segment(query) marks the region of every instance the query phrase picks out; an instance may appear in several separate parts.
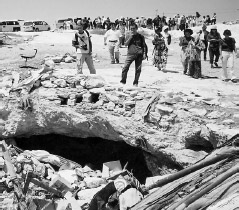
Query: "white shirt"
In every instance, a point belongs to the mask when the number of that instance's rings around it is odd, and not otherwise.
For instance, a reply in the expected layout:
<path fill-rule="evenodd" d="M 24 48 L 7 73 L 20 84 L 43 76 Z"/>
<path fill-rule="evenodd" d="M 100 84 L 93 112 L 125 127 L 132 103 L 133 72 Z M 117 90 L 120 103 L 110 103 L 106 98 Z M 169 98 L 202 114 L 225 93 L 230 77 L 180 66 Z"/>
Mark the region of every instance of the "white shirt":
<path fill-rule="evenodd" d="M 112 29 L 108 30 L 105 34 L 104 37 L 107 38 L 108 41 L 116 41 L 117 40 L 118 42 L 120 35 L 121 37 L 121 34 L 119 30 L 113 30 Z"/>
<path fill-rule="evenodd" d="M 77 48 L 76 52 L 79 53 L 89 53 L 89 38 L 86 32 L 84 30 L 84 33 L 80 34 L 77 32 L 78 39 L 79 45 L 80 46 L 85 45 L 86 43 L 87 47 L 87 50 L 81 49 L 82 48 Z M 76 41 L 75 36 L 74 34 L 73 41 Z"/>

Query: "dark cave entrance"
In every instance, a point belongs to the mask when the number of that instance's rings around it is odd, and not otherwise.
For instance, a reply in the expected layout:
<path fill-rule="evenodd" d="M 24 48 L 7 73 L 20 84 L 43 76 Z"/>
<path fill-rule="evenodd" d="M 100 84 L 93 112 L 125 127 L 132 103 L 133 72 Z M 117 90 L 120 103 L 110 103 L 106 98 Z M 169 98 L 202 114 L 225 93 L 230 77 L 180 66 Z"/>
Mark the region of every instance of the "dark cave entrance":
<path fill-rule="evenodd" d="M 83 168 L 87 164 L 91 164 L 94 170 L 102 170 L 103 163 L 106 162 L 120 160 L 122 167 L 128 162 L 127 169 L 133 173 L 135 177 L 139 180 L 141 184 L 145 183 L 146 178 L 152 176 L 151 172 L 148 168 L 145 160 L 144 151 L 138 148 L 133 147 L 129 145 L 124 142 L 119 142 L 107 140 L 99 138 L 76 138 L 52 134 L 46 135 L 32 136 L 28 138 L 15 138 L 17 146 L 24 150 L 45 150 L 52 154 L 58 155 L 81 164 Z"/>

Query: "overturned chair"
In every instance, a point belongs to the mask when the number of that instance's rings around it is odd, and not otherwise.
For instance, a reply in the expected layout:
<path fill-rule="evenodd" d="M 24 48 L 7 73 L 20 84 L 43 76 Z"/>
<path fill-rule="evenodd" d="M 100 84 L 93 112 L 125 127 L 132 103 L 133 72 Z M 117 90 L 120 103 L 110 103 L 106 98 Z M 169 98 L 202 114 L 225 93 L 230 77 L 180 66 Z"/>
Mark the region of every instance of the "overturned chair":
<path fill-rule="evenodd" d="M 32 59 L 35 58 L 35 57 L 37 53 L 37 49 L 34 49 L 35 52 L 33 52 L 30 54 L 31 53 L 24 54 L 20 54 L 20 55 L 24 60 L 25 58 L 25 62 L 24 65 L 21 65 L 18 67 L 23 68 L 31 68 L 36 69 L 36 67 L 31 66 L 27 65 L 27 61 L 28 59 Z"/>

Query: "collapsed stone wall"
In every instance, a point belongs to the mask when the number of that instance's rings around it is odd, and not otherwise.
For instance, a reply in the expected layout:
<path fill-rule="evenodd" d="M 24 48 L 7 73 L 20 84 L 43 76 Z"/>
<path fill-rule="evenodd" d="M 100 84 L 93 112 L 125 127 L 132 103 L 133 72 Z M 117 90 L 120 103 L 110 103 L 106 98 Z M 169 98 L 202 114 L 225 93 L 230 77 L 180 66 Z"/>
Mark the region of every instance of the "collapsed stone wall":
<path fill-rule="evenodd" d="M 2 99 L 0 103 L 0 139 L 6 139 L 26 136 L 53 134 L 58 134 L 67 136 L 84 138 L 93 137 L 116 141 L 124 141 L 128 144 L 134 147 L 138 147 L 155 156 L 151 160 L 151 167 L 154 174 L 169 172 L 170 167 L 174 170 L 178 170 L 181 168 L 194 163 L 205 156 L 208 152 L 222 143 L 227 138 L 237 132 L 237 129 L 233 129 L 233 123 L 225 117 L 223 107 L 219 106 L 217 98 L 204 98 L 194 93 L 173 92 L 161 90 L 159 84 L 152 84 L 141 88 L 114 86 L 107 84 L 103 78 L 99 76 L 70 75 L 62 70 L 49 73 L 43 74 L 35 84 L 28 96 L 32 105 L 32 110 L 23 110 L 20 104 L 21 96 L 18 91 L 12 92 L 8 95 L 1 94 Z M 219 121 L 224 122 L 223 127 L 218 125 Z M 5 90 L 9 90 L 11 86 L 9 83 Z M 232 114 L 235 109 L 231 109 Z"/>

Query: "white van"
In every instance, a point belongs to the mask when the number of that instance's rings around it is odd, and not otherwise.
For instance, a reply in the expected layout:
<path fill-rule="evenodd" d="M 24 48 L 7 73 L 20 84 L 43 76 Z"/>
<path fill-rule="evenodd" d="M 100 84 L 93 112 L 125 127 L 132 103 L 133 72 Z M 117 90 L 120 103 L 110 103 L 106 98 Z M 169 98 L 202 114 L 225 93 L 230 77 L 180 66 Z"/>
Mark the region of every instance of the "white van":
<path fill-rule="evenodd" d="M 16 32 L 21 30 L 21 28 L 19 22 L 16 20 L 13 20 L 9 21 L 0 21 L 0 32 Z"/>
<path fill-rule="evenodd" d="M 56 24 L 56 28 L 59 29 L 67 29 L 67 25 L 69 25 L 69 29 L 73 29 L 75 30 L 77 25 L 77 21 L 81 18 L 63 18 L 65 19 L 61 19 L 57 20 Z"/>
<path fill-rule="evenodd" d="M 24 29 L 22 30 L 26 32 L 35 31 L 37 32 L 42 31 L 49 31 L 50 29 L 50 28 L 49 24 L 44 21 L 25 21 L 22 27 Z"/>

